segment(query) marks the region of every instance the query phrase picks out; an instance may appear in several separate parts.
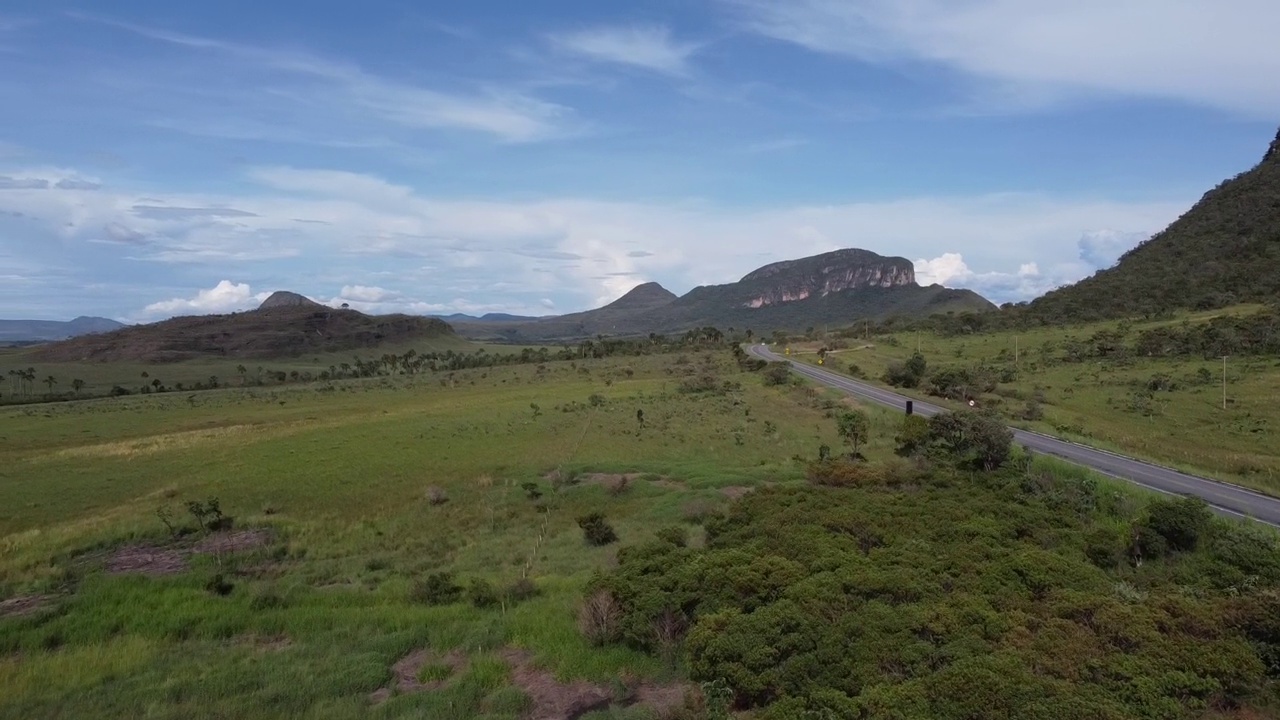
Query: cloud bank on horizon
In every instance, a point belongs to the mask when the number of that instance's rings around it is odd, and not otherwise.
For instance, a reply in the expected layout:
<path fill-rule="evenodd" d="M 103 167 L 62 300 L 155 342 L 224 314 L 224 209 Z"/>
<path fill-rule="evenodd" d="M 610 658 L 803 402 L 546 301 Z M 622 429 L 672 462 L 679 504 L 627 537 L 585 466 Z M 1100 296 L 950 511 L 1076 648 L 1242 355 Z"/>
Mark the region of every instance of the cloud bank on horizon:
<path fill-rule="evenodd" d="M 1274 131 L 1280 96 L 1270 90 L 1280 66 L 1267 29 L 1280 24 L 1280 5 L 1249 0 L 1214 7 L 1141 0 L 1075 3 L 915 0 L 708 0 L 674 9 L 666 3 L 572 13 L 540 11 L 500 0 L 423 15 L 380 1 L 357 10 L 307 13 L 299 2 L 240 10 L 231 5 L 166 12 L 153 0 L 125 0 L 105 15 L 86 14 L 69 3 L 19 0 L 0 14 L 0 103 L 23 111 L 0 116 L 0 317 L 58 318 L 93 313 L 130 321 L 247 309 L 281 288 L 370 312 L 547 314 L 597 307 L 643 282 L 657 281 L 677 292 L 734 280 L 763 264 L 851 246 L 912 259 L 920 282 L 971 288 L 997 302 L 1025 300 L 1093 273 L 1175 219 L 1205 190 L 1256 161 Z"/>

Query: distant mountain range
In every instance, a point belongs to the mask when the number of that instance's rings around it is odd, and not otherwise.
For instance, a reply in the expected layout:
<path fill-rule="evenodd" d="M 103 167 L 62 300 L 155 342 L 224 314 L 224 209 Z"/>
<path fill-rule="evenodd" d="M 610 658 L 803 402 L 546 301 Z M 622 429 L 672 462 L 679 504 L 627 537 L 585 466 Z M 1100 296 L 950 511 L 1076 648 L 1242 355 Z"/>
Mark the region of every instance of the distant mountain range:
<path fill-rule="evenodd" d="M 994 310 L 995 306 L 972 291 L 948 289 L 938 285 L 923 287 L 916 283 L 913 263 L 904 258 L 881 256 L 866 250 L 846 249 L 807 258 L 771 264 L 746 275 L 736 283 L 699 287 L 680 297 L 655 283 L 643 284 L 615 302 L 595 310 L 558 316 L 512 320 L 451 321 L 458 333 L 472 339 L 531 343 L 574 340 L 598 335 L 621 336 L 676 333 L 707 325 L 723 328 L 752 329 L 757 335 L 778 330 L 799 330 L 826 325 L 835 327 L 848 325 L 857 321 Z"/>
<path fill-rule="evenodd" d="M 1218 185 L 1169 227 L 1121 257 L 1116 265 L 1072 285 L 1051 292 L 1018 309 L 1018 317 L 1028 317 L 1051 323 L 1156 315 L 1179 309 L 1211 309 L 1244 302 L 1275 302 L 1280 299 L 1280 133 L 1276 136 L 1260 163 L 1250 170 Z"/>
<path fill-rule="evenodd" d="M 275 292 L 256 310 L 234 314 L 178 317 L 152 324 L 125 327 L 108 333 L 87 335 L 45 345 L 34 351 L 37 359 L 54 362 L 122 361 L 172 362 L 202 358 L 276 359 L 313 354 L 361 350 L 423 342 L 453 341 L 458 346 L 464 345 L 446 322 L 435 318 L 401 315 L 369 316 L 354 310 L 329 308 L 292 292 Z"/>
<path fill-rule="evenodd" d="M 0 320 L 0 343 L 18 343 L 55 341 L 88 334 L 108 332 L 125 327 L 123 323 L 100 317 L 86 317 L 82 316 L 69 321 L 19 320 Z"/>
<path fill-rule="evenodd" d="M 494 313 L 479 317 L 457 315 L 441 318 L 400 315 L 370 316 L 351 309 L 326 307 L 294 292 L 276 292 L 256 310 L 225 315 L 179 317 L 152 324 L 126 327 L 47 344 L 36 351 L 36 357 L 49 361 L 135 361 L 168 362 L 211 357 L 265 359 L 406 345 L 423 341 L 465 344 L 457 335 L 469 338 L 520 343 L 570 342 L 599 335 L 624 336 L 677 333 L 703 326 L 754 330 L 759 336 L 778 329 L 797 330 L 826 325 L 839 328 L 863 320 L 994 310 L 994 305 L 972 292 L 916 284 L 913 263 L 903 258 L 888 258 L 863 250 L 850 249 L 764 266 L 732 284 L 699 287 L 680 297 L 653 282 L 640 285 L 616 301 L 595 310 L 559 316 L 536 318 Z"/>

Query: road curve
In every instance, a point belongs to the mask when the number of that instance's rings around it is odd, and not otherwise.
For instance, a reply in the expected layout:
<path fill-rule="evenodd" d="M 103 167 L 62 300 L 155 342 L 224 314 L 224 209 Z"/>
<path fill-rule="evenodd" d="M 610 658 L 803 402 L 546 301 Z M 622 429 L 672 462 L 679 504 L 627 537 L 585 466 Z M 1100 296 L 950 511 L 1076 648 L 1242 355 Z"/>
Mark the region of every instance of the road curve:
<path fill-rule="evenodd" d="M 1197 476 L 1042 434 L 1011 428 L 1018 443 L 1034 451 L 1051 455 L 1109 476 L 1128 481 L 1145 488 L 1168 494 L 1200 497 L 1221 514 L 1251 519 L 1280 528 L 1280 499 L 1270 497 L 1242 487 Z M 790 362 L 795 372 L 812 380 L 861 398 L 904 411 L 908 398 L 893 392 L 806 364 L 792 361 L 771 351 L 764 344 L 750 347 L 750 353 L 764 360 Z M 926 417 L 945 411 L 941 407 L 914 399 L 914 412 Z"/>

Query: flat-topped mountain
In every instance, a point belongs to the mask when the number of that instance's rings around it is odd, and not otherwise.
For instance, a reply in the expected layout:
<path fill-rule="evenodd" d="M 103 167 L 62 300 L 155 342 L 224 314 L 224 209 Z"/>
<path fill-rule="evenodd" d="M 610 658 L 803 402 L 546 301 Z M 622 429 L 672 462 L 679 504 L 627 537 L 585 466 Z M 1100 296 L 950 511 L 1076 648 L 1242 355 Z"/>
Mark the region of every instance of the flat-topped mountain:
<path fill-rule="evenodd" d="M 0 342 L 37 342 L 56 341 L 87 334 L 106 332 L 125 327 L 123 323 L 105 318 L 81 316 L 69 321 L 19 320 L 0 320 Z"/>
<path fill-rule="evenodd" d="M 370 316 L 354 310 L 330 308 L 293 293 L 275 293 L 256 310 L 222 315 L 178 317 L 156 323 L 129 327 L 102 334 L 79 337 L 48 345 L 37 350 L 37 359 L 55 362 L 86 361 L 129 361 L 170 362 L 209 357 L 268 359 L 371 348 L 386 344 L 397 344 L 454 337 L 451 326 L 440 319 L 405 315 Z"/>
<path fill-rule="evenodd" d="M 1280 133 L 1256 167 L 1218 185 L 1165 230 L 1122 256 L 1116 265 L 1075 284 L 1048 293 L 1019 311 L 1047 322 L 1098 319 L 1159 314 L 1178 309 L 1210 309 L 1243 302 L 1273 302 L 1280 297 Z"/>
<path fill-rule="evenodd" d="M 524 342 L 579 339 L 599 335 L 637 335 L 678 332 L 701 326 L 752 328 L 757 334 L 779 329 L 792 330 L 824 325 L 841 326 L 860 320 L 878 320 L 896 316 L 921 316 L 939 313 L 993 310 L 992 304 L 971 291 L 946 289 L 940 286 L 921 287 L 916 283 L 913 264 L 904 258 L 888 258 L 866 250 L 846 249 L 811 257 L 765 265 L 731 284 L 698 287 L 683 296 L 677 296 L 656 283 L 645 283 L 603 308 L 574 314 L 508 323 L 459 323 L 454 326 L 466 337 Z"/>
<path fill-rule="evenodd" d="M 258 310 L 272 310 L 282 308 L 304 308 L 321 309 L 327 307 L 302 295 L 287 291 L 276 291 L 260 304 Z"/>

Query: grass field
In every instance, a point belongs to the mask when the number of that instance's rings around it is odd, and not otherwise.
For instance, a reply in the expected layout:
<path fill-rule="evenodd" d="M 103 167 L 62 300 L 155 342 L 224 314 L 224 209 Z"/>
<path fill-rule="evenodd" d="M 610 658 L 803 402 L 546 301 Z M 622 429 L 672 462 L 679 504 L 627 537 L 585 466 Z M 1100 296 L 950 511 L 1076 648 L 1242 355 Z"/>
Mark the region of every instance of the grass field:
<path fill-rule="evenodd" d="M 986 402 L 995 402 L 1018 425 L 1249 486 L 1273 494 L 1280 494 L 1280 406 L 1280 357 L 1228 358 L 1226 370 L 1227 409 L 1223 409 L 1222 360 L 1133 358 L 1122 361 L 1061 362 L 1061 346 L 1072 339 L 1085 340 L 1101 329 L 1116 329 L 1117 323 L 1107 323 L 1063 329 L 1045 328 L 1032 331 L 991 333 L 951 338 L 914 333 L 849 340 L 850 347 L 828 354 L 824 367 L 845 374 L 855 364 L 867 378 L 878 381 L 890 363 L 907 359 L 919 348 L 931 368 L 986 365 L 1016 368 L 1016 380 L 1002 384 Z M 1214 313 L 1202 313 L 1163 321 L 1131 324 L 1130 335 L 1158 325 L 1205 321 Z M 791 344 L 795 359 L 817 364 L 818 341 Z M 1029 399 L 1039 398 L 1044 419 L 1032 423 L 1017 417 Z M 1144 394 L 1146 383 L 1161 375 L 1172 381 L 1173 389 Z M 922 390 L 903 392 L 925 399 Z M 1246 312 L 1251 308 L 1236 308 L 1232 312 Z"/>
<path fill-rule="evenodd" d="M 674 672 L 645 654 L 589 647 L 575 629 L 574 610 L 590 574 L 611 564 L 617 547 L 589 548 L 574 519 L 585 512 L 602 511 L 625 544 L 644 540 L 666 526 L 684 526 L 697 538 L 696 516 L 722 508 L 739 489 L 801 480 L 795 455 L 814 457 L 820 444 L 838 445 L 823 408 L 842 402 L 807 387 L 765 388 L 757 375 L 738 375 L 725 351 L 709 356 L 628 358 L 476 370 L 444 375 L 119 398 L 0 409 L 0 595 L 14 610 L 0 617 L 0 717 L 352 717 L 513 718 L 529 708 L 530 695 L 515 688 L 505 658 L 516 647 L 533 652 L 535 666 L 559 676 L 605 682 L 626 674 L 659 682 Z M 194 537 L 174 542 L 156 512 L 162 507 L 190 527 L 184 503 L 216 496 L 238 530 L 263 529 L 270 536 L 237 552 L 189 553 Z M 452 571 L 463 586 L 478 578 L 504 589 L 527 572 L 541 592 L 528 601 L 480 610 L 466 603 L 435 607 L 409 601 L 413 583 L 436 571 Z M 461 653 L 465 661 L 436 692 L 400 693 L 375 706 L 369 696 L 392 683 L 396 661 L 419 649 Z M 721 395 L 677 393 L 682 371 L 713 366 L 722 379 L 742 385 Z M 889 455 L 896 416 L 873 410 L 871 457 Z M 191 567 L 171 574 L 118 572 L 131 559 L 186 559 Z M 225 597 L 205 589 L 216 572 L 235 585 Z M 594 473 L 641 473 L 619 490 L 619 478 Z M 543 497 L 532 501 L 522 483 L 536 483 Z M 420 673 L 451 675 L 436 662 Z"/>
<path fill-rule="evenodd" d="M 386 345 L 376 348 L 337 353 L 324 353 L 273 360 L 249 360 L 212 357 L 173 363 L 121 362 L 50 362 L 39 360 L 37 347 L 0 348 L 0 404 L 38 400 L 51 391 L 60 396 L 72 393 L 73 381 L 79 379 L 85 384 L 78 392 L 85 397 L 105 396 L 117 384 L 135 393 L 157 380 L 171 390 L 179 383 L 189 388 L 198 383 L 212 386 L 211 377 L 222 387 L 243 387 L 261 384 L 276 385 L 269 375 L 274 372 L 319 374 L 356 358 L 371 360 L 386 354 L 402 355 L 411 350 L 421 353 L 452 351 L 456 353 L 518 353 L 526 347 L 475 343 L 457 336 L 449 335 L 404 345 Z M 33 388 L 15 387 L 9 371 L 33 369 L 36 379 Z M 44 381 L 51 375 L 57 382 L 51 387 Z M 551 351 L 559 350 L 554 346 L 548 346 Z"/>

